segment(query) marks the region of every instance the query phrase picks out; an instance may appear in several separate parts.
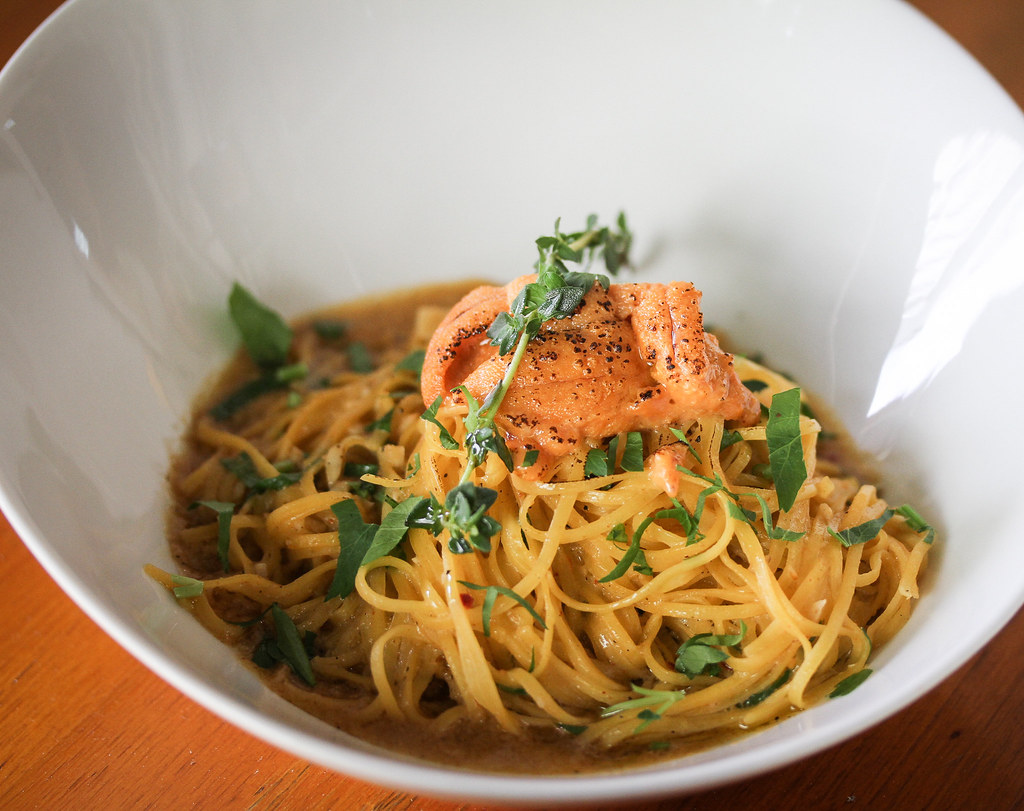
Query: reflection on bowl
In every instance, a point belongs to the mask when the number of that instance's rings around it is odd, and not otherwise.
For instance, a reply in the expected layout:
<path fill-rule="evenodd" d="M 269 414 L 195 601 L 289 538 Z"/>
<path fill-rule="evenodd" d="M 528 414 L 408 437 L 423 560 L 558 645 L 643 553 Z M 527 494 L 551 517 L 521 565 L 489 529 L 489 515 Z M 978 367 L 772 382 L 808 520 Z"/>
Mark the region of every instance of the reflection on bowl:
<path fill-rule="evenodd" d="M 1009 353 L 1019 340 L 1022 122 L 1018 111 L 975 63 L 909 8 L 885 1 L 815 8 L 799 2 L 652 3 L 597 11 L 575 3 L 495 9 L 449 4 L 291 9 L 256 1 L 243 18 L 213 5 L 78 1 L 52 18 L 0 77 L 0 230 L 5 248 L 0 323 L 2 507 L 28 545 L 80 606 L 132 653 L 193 698 L 236 724 L 309 760 L 367 779 L 423 792 L 520 801 L 610 800 L 706 787 L 780 765 L 837 742 L 907 705 L 985 643 L 1023 602 L 1024 560 L 1007 506 L 1017 497 L 1007 468 L 1021 440 L 978 441 L 979 402 L 1014 402 L 1021 393 Z M 532 264 L 531 240 L 556 218 L 623 209 L 630 213 L 646 280 L 691 279 L 704 290 L 709 320 L 829 400 L 860 443 L 881 458 L 892 500 L 913 500 L 939 524 L 943 537 L 919 611 L 851 702 L 830 702 L 756 736 L 645 773 L 538 779 L 458 773 L 397 759 L 343 735 L 279 700 L 140 573 L 146 562 L 172 567 L 163 532 L 166 463 L 195 393 L 233 348 L 220 310 L 231 280 L 238 279 L 289 315 L 360 294 L 450 278 L 511 278 Z"/>

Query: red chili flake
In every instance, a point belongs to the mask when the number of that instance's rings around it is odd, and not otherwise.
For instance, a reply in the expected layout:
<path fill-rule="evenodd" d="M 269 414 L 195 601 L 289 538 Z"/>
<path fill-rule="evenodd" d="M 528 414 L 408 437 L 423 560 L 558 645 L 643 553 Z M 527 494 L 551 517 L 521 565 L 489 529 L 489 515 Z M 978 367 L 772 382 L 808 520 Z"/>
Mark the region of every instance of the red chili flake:
<path fill-rule="evenodd" d="M 464 592 L 460 593 L 460 599 L 462 603 L 465 608 L 471 608 L 475 605 L 475 601 L 472 595 Z"/>

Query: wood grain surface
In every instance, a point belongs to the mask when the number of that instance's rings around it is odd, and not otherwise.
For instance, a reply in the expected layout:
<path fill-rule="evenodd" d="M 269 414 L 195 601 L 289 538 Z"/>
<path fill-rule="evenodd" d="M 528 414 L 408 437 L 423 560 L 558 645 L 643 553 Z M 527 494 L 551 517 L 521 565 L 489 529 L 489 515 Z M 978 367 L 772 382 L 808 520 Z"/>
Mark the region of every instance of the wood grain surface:
<path fill-rule="evenodd" d="M 112 641 L 64 595 L 29 553 L 6 521 L 0 516 L 0 794 L 0 811 L 15 809 L 375 809 L 379 811 L 471 811 L 481 807 L 394 792 L 339 775 L 275 749 L 224 722 L 165 684 Z M 795 765 L 699 795 L 634 806 L 637 811 L 660 809 L 975 809 L 1024 808 L 1024 690 L 1019 689 L 1024 671 L 1024 616 L 1022 612 L 982 652 L 908 709 L 855 739 Z M 1024 103 L 1024 0 L 919 0 L 915 4 L 972 52 L 1019 103 Z M 4 62 L 58 4 L 53 0 L 0 0 L 0 64 Z"/>

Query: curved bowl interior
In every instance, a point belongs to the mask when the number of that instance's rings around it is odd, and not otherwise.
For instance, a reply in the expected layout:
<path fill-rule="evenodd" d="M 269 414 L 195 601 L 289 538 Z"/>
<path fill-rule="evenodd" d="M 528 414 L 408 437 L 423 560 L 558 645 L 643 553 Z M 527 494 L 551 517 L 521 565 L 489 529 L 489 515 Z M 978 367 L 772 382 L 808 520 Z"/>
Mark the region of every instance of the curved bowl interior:
<path fill-rule="evenodd" d="M 1024 601 L 1024 552 L 1010 507 L 1019 498 L 1009 465 L 1024 452 L 1021 435 L 993 436 L 989 409 L 1024 395 L 1013 365 L 1024 308 L 1024 127 L 1018 110 L 974 61 L 909 7 L 887 0 L 846 3 L 740 0 L 605 4 L 323 3 L 288 6 L 265 0 L 245 4 L 77 0 L 52 17 L 0 75 L 0 242 L 4 247 L 0 304 L 0 506 L 48 571 L 99 624 L 153 670 L 209 708 L 255 734 L 315 762 L 370 780 L 420 792 L 498 800 L 605 801 L 702 788 L 772 768 L 837 742 L 907 705 L 982 647 Z M 878 657 L 875 675 L 855 693 L 728 746 L 641 772 L 546 779 L 459 773 L 394 757 L 347 737 L 278 700 L 141 573 L 145 562 L 171 566 L 163 532 L 165 468 L 194 394 L 232 349 L 223 303 L 234 278 L 287 314 L 363 294 L 448 278 L 517 276 L 534 262 L 533 239 L 561 216 L 570 228 L 592 211 L 610 219 L 622 208 L 630 219 L 645 280 L 689 279 L 703 289 L 708 321 L 830 401 L 860 443 L 883 459 L 884 485 L 894 501 L 911 500 L 940 528 L 941 538 L 920 606 L 902 635 Z"/>

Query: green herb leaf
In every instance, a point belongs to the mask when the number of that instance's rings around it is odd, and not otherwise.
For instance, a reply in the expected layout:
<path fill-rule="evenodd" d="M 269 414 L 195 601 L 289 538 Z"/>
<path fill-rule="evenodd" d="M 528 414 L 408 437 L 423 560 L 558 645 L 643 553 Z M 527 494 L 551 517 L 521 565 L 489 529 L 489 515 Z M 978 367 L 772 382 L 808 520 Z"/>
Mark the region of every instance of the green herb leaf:
<path fill-rule="evenodd" d="M 686 432 L 671 426 L 669 429 L 676 439 L 685 445 L 698 463 L 701 461 L 699 454 L 688 438 Z"/>
<path fill-rule="evenodd" d="M 643 443 L 641 434 L 638 432 L 628 432 L 626 435 L 626 441 L 620 462 L 620 466 L 623 471 L 632 472 L 642 472 L 644 468 L 643 465 Z"/>
<path fill-rule="evenodd" d="M 588 452 L 585 462 L 584 469 L 584 477 L 587 478 L 608 476 L 612 472 L 607 452 L 598 448 L 592 448 Z"/>
<path fill-rule="evenodd" d="M 744 709 L 758 705 L 764 701 L 788 682 L 792 674 L 792 669 L 788 668 L 782 672 L 778 678 L 765 688 L 752 694 L 742 701 L 737 704 L 737 708 Z"/>
<path fill-rule="evenodd" d="M 495 585 L 480 585 L 459 579 L 459 583 L 469 589 L 486 591 L 482 607 L 482 619 L 484 636 L 490 636 L 490 623 L 494 604 L 498 596 L 504 596 L 513 600 L 526 609 L 542 628 L 546 630 L 546 625 L 540 614 L 522 597 L 511 589 Z"/>
<path fill-rule="evenodd" d="M 760 504 L 762 515 L 762 520 L 767 537 L 774 540 L 780 540 L 790 542 L 794 542 L 802 538 L 807 533 L 773 527 L 771 510 L 763 497 L 755 492 L 754 496 Z"/>
<path fill-rule="evenodd" d="M 377 430 L 390 431 L 394 412 L 394 408 L 393 408 L 376 420 L 367 425 L 366 432 L 371 433 Z"/>
<path fill-rule="evenodd" d="M 286 362 L 293 336 L 292 330 L 278 313 L 262 304 L 241 284 L 235 282 L 229 295 L 228 303 L 230 315 L 241 336 L 244 345 L 252 360 L 258 365 L 264 368 L 279 366 Z"/>
<path fill-rule="evenodd" d="M 436 417 L 436 415 L 443 401 L 443 395 L 439 395 L 421 416 L 421 419 L 432 423 L 438 427 L 440 431 L 440 444 L 446 449 L 453 450 L 459 447 L 458 443 Z"/>
<path fill-rule="evenodd" d="M 530 449 L 524 455 L 522 467 L 527 468 L 532 467 L 536 462 L 539 456 L 539 450 L 535 449 Z"/>
<path fill-rule="evenodd" d="M 720 663 L 728 659 L 730 654 L 719 647 L 733 647 L 739 645 L 746 633 L 746 624 L 741 621 L 739 633 L 733 634 L 725 634 L 717 635 L 709 633 L 698 634 L 684 641 L 678 650 L 675 662 L 675 669 L 692 679 L 705 674 L 715 676 L 720 675 Z"/>
<path fill-rule="evenodd" d="M 865 668 L 841 680 L 832 691 L 828 694 L 827 698 L 837 698 L 849 694 L 859 686 L 874 672 L 870 668 Z"/>
<path fill-rule="evenodd" d="M 315 634 L 307 632 L 304 637 L 299 635 L 299 631 L 286 610 L 277 603 L 270 605 L 270 614 L 273 618 L 273 636 L 265 638 L 253 653 L 253 661 L 262 668 L 272 667 L 279 661 L 284 661 L 300 679 L 311 687 L 317 683 L 309 659 Z"/>
<path fill-rule="evenodd" d="M 649 525 L 656 519 L 652 514 L 644 519 L 634 532 L 628 549 L 613 570 L 600 579 L 599 582 L 610 582 L 624 575 L 631 567 L 641 551 L 640 542 L 642 535 Z"/>
<path fill-rule="evenodd" d="M 218 530 L 217 552 L 224 571 L 229 571 L 230 528 L 235 507 L 235 503 L 210 500 L 197 501 L 190 507 L 203 506 L 213 510 L 216 514 Z"/>
<path fill-rule="evenodd" d="M 514 467 L 514 460 L 501 434 L 496 427 L 487 410 L 483 409 L 469 390 L 464 386 L 459 387 L 466 399 L 468 411 L 463 421 L 467 431 L 465 445 L 469 467 L 474 468 L 483 463 L 489 453 L 494 452 L 511 472 Z"/>
<path fill-rule="evenodd" d="M 233 474 L 253 493 L 261 493 L 280 490 L 299 481 L 301 477 L 301 471 L 280 472 L 277 476 L 267 477 L 260 476 L 256 469 L 255 465 L 248 453 L 242 452 L 238 456 L 222 459 L 221 463 L 223 467 Z"/>
<path fill-rule="evenodd" d="M 500 532 L 501 526 L 496 520 L 485 514 L 497 497 L 497 491 L 465 482 L 452 489 L 447 495 L 445 501 L 445 520 L 444 524 L 450 535 L 449 548 L 457 554 L 467 553 L 475 549 L 486 554 L 490 552 L 491 546 L 490 538 Z"/>
<path fill-rule="evenodd" d="M 769 453 L 769 462 L 781 509 L 786 512 L 791 508 L 807 476 L 800 430 L 800 388 L 794 388 L 773 395 L 766 427 L 766 436 Z"/>
<path fill-rule="evenodd" d="M 640 698 L 626 700 L 609 706 L 602 710 L 601 716 L 606 717 L 633 709 L 639 710 L 638 717 L 643 722 L 634 730 L 634 734 L 644 729 L 652 722 L 661 718 L 670 706 L 686 697 L 686 692 L 681 690 L 675 691 L 659 690 L 633 685 L 632 690 L 640 695 Z"/>
<path fill-rule="evenodd" d="M 312 327 L 316 335 L 323 340 L 328 341 L 336 341 L 342 339 L 345 335 L 348 327 L 344 321 L 335 319 L 317 319 L 312 323 Z"/>
<path fill-rule="evenodd" d="M 907 503 L 895 509 L 895 513 L 904 517 L 912 530 L 916 532 L 922 532 L 926 533 L 923 541 L 928 544 L 932 544 L 935 536 L 935 530 L 933 526 L 926 522 L 916 510 Z"/>
<path fill-rule="evenodd" d="M 346 347 L 346 351 L 350 367 L 354 372 L 365 374 L 373 371 L 375 367 L 372 356 L 366 346 L 360 342 L 352 342 Z"/>
<path fill-rule="evenodd" d="M 425 358 L 425 349 L 417 349 L 412 351 L 399 361 L 395 368 L 399 370 L 411 371 L 415 373 L 418 378 L 421 374 L 423 365 Z"/>
<path fill-rule="evenodd" d="M 720 450 L 723 450 L 728 447 L 741 441 L 742 441 L 742 435 L 738 430 L 728 429 L 723 431 L 720 444 Z"/>
<path fill-rule="evenodd" d="M 365 523 L 354 500 L 347 499 L 331 505 L 331 510 L 338 522 L 339 554 L 333 579 L 324 600 L 329 600 L 335 597 L 347 597 L 354 588 L 356 575 L 373 541 L 378 525 Z"/>
<path fill-rule="evenodd" d="M 379 527 L 375 531 L 372 542 L 364 554 L 361 564 L 366 564 L 391 553 L 394 548 L 401 542 L 408 532 L 406 522 L 413 509 L 417 506 L 419 499 L 415 498 L 407 498 L 399 503 L 384 516 Z"/>
<path fill-rule="evenodd" d="M 880 516 L 876 518 L 838 532 L 829 528 L 828 532 L 839 541 L 845 547 L 866 543 L 876 537 L 884 526 L 894 516 L 894 510 L 886 509 Z"/>
<path fill-rule="evenodd" d="M 188 598 L 200 596 L 204 590 L 204 581 L 177 574 L 171 574 L 171 581 L 174 586 L 172 590 L 173 595 L 177 598 Z"/>

